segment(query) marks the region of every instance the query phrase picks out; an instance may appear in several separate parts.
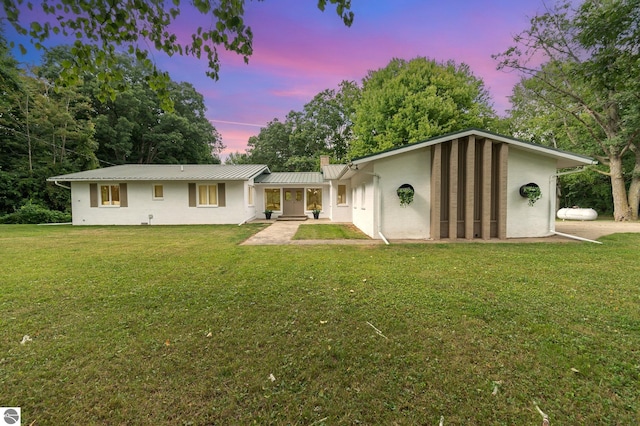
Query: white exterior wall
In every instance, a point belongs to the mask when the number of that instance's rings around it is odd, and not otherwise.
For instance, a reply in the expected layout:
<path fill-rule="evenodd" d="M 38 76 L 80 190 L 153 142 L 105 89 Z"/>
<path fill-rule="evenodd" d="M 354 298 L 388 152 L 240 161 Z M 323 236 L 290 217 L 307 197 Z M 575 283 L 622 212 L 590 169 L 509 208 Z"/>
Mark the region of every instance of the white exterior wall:
<path fill-rule="evenodd" d="M 350 181 L 345 180 L 341 181 L 333 180 L 335 181 L 331 181 L 330 194 L 330 199 L 329 208 L 331 221 L 336 222 L 343 222 L 352 223 L 352 207 L 353 209 L 352 191 Z M 346 185 L 346 196 L 347 204 L 337 204 L 338 192 L 338 185 Z"/>
<path fill-rule="evenodd" d="M 554 159 L 516 149 L 512 146 L 509 151 L 507 187 L 507 238 L 536 237 L 550 236 L 550 203 L 555 194 L 555 188 L 550 188 L 549 177 L 556 173 L 556 160 Z M 538 184 L 541 190 L 541 198 L 529 207 L 528 200 L 519 194 L 520 187 L 530 182 Z"/>
<path fill-rule="evenodd" d="M 426 239 L 430 237 L 430 175 L 431 163 L 430 148 L 419 150 L 384 158 L 375 162 L 373 171 L 381 177 L 379 181 L 381 201 L 381 232 L 387 239 Z M 413 203 L 405 207 L 401 207 L 397 193 L 397 189 L 404 184 L 410 184 L 415 191 Z"/>
<path fill-rule="evenodd" d="M 352 216 L 353 224 L 366 234 L 372 238 L 379 239 L 376 226 L 375 198 L 373 168 L 369 166 L 351 178 L 352 198 Z"/>
<path fill-rule="evenodd" d="M 90 195 L 89 182 L 71 182 L 72 210 L 73 225 L 139 225 L 145 223 L 153 225 L 201 224 L 238 224 L 255 216 L 255 207 L 247 206 L 248 194 L 248 183 L 244 181 L 237 181 L 225 182 L 226 207 L 189 207 L 188 182 L 177 181 L 131 182 L 127 183 L 127 193 L 128 207 L 106 206 L 90 207 Z M 163 185 L 163 200 L 153 200 L 152 193 L 154 183 Z M 99 182 L 98 185 L 117 184 L 122 182 Z M 220 182 L 198 182 L 198 184 L 215 184 Z M 149 214 L 154 217 L 149 219 Z"/>

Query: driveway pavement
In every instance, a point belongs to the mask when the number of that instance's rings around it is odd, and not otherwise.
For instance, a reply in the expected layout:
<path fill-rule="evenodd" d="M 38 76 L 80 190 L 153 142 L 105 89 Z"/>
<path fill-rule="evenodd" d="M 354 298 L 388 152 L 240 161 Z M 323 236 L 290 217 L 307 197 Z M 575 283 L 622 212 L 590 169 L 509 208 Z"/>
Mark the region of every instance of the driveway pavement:
<path fill-rule="evenodd" d="M 603 221 L 556 221 L 556 231 L 568 234 L 575 235 L 588 239 L 595 240 L 603 236 L 618 233 L 640 233 L 640 222 L 625 222 Z"/>
<path fill-rule="evenodd" d="M 317 245 L 321 244 L 364 245 L 375 245 L 384 243 L 380 240 L 292 240 L 299 226 L 303 223 L 311 225 L 315 224 L 332 223 L 329 220 L 300 221 L 273 221 L 271 225 L 244 241 L 241 245 Z M 565 234 L 571 235 L 590 240 L 596 240 L 603 236 L 618 233 L 640 233 L 640 222 L 622 223 L 611 221 L 557 221 L 556 226 L 556 231 Z M 558 235 L 541 238 L 522 238 L 503 240 L 492 239 L 487 241 L 483 240 L 473 240 L 473 242 L 482 242 L 487 243 L 498 242 L 502 243 L 507 242 L 529 243 L 536 242 L 575 242 L 579 240 Z M 391 240 L 390 243 L 447 243 L 449 240 Z M 456 243 L 463 243 L 468 241 L 460 238 Z"/>

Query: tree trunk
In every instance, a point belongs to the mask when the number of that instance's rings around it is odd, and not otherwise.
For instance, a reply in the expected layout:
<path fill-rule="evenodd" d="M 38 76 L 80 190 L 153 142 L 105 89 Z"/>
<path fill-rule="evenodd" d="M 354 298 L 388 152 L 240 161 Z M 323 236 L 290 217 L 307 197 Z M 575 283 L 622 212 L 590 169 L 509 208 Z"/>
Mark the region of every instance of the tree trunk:
<path fill-rule="evenodd" d="M 632 219 L 632 214 L 627 195 L 623 174 L 622 157 L 616 154 L 609 155 L 609 161 L 610 175 L 614 208 L 614 221 L 627 221 Z"/>
<path fill-rule="evenodd" d="M 633 151 L 635 155 L 635 163 L 634 168 L 632 174 L 632 180 L 629 189 L 628 196 L 629 204 L 631 215 L 631 220 L 638 220 L 638 211 L 640 203 L 640 152 L 634 149 Z"/>

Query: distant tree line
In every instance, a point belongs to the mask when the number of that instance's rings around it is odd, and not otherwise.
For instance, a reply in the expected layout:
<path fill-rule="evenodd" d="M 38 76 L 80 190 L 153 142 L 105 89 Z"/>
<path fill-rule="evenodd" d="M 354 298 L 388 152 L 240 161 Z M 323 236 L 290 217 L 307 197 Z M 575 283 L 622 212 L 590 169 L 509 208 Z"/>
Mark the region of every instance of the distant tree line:
<path fill-rule="evenodd" d="M 168 82 L 167 89 L 174 104 L 173 112 L 166 112 L 160 105 L 161 100 L 149 84 L 152 69 L 128 55 L 119 55 L 113 68 L 100 70 L 118 80 L 119 91 L 107 99 L 100 99 L 100 90 L 92 72 L 79 75 L 76 82 L 62 87 L 56 85 L 56 78 L 65 62 L 72 60 L 69 47 L 60 46 L 45 52 L 41 66 L 29 69 L 22 68 L 11 55 L 4 38 L 0 35 L 0 216 L 16 212 L 27 204 L 59 211 L 69 210 L 69 191 L 46 183 L 46 177 L 94 168 L 127 163 L 220 163 L 219 154 L 223 148 L 221 137 L 205 116 L 204 98 L 188 83 Z"/>

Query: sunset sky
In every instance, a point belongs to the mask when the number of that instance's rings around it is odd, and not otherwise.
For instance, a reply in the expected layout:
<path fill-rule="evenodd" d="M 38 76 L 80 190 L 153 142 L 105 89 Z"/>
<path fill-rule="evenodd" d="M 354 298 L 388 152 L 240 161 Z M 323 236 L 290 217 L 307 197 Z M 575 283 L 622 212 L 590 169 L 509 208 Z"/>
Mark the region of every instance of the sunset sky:
<path fill-rule="evenodd" d="M 323 13 L 316 8 L 317 0 L 266 0 L 247 2 L 245 22 L 252 27 L 254 35 L 254 53 L 248 65 L 239 56 L 226 52 L 222 54 L 220 80 L 214 82 L 205 75 L 207 61 L 177 56 L 170 58 L 156 52 L 151 56 L 160 68 L 169 71 L 173 80 L 190 82 L 205 98 L 208 117 L 221 134 L 226 148 L 223 158 L 231 152 L 244 151 L 248 139 L 274 118 L 282 120 L 290 110 L 299 110 L 316 94 L 325 89 L 334 88 L 343 80 L 361 81 L 368 71 L 385 67 L 392 58 L 409 59 L 422 56 L 441 61 L 451 60 L 469 65 L 475 76 L 481 78 L 492 95 L 495 108 L 500 115 L 509 107 L 508 97 L 519 77 L 496 69 L 496 62 L 490 55 L 502 52 L 513 43 L 513 36 L 528 27 L 529 19 L 544 8 L 543 0 L 351 0 L 355 19 L 351 28 L 346 28 L 331 5 Z M 174 28 L 186 37 L 199 25 L 207 25 L 207 18 L 194 12 L 182 15 Z M 20 62 L 34 62 L 33 56 L 23 58 L 16 49 L 13 54 Z M 9 40 L 18 40 L 10 27 L 5 26 L 5 34 Z"/>

